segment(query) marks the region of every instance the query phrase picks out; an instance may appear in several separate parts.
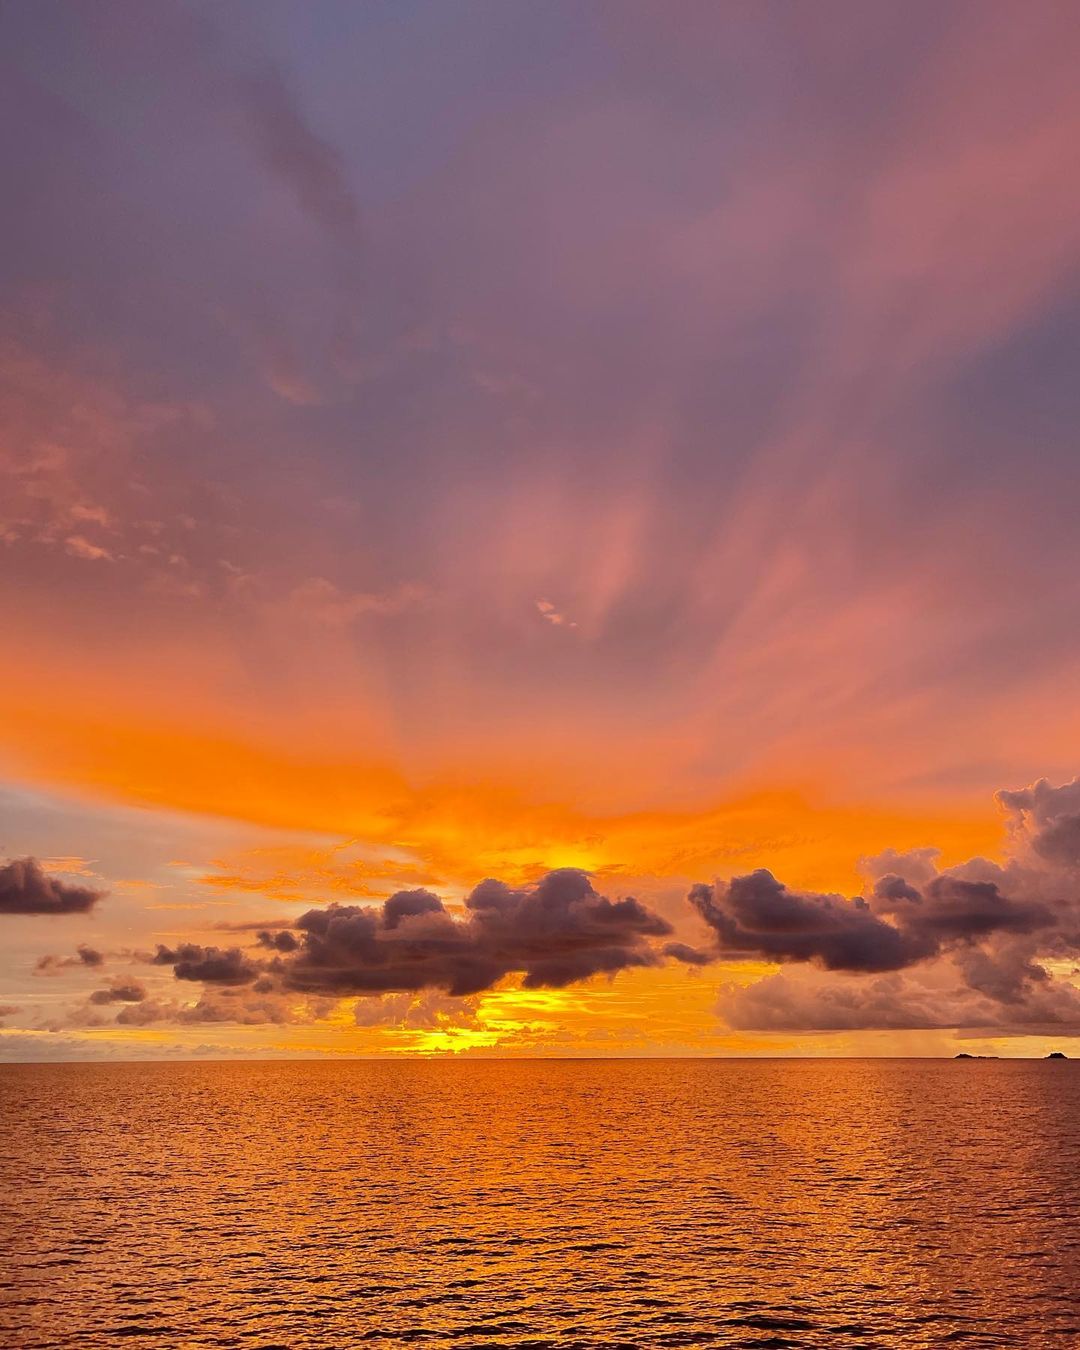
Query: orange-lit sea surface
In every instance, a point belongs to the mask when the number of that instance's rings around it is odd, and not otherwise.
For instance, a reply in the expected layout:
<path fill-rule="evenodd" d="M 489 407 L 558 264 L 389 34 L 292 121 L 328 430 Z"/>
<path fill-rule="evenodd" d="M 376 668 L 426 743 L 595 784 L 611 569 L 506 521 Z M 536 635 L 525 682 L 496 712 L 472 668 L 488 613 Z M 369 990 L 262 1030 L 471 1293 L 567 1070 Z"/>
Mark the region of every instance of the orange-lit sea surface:
<path fill-rule="evenodd" d="M 17 1065 L 0 1068 L 3 1260 L 0 1342 L 4 1347 L 250 1347 L 254 1350 L 360 1346 L 607 1347 L 1063 1347 L 1080 1345 L 1080 1069 L 1071 1061 L 696 1061 L 362 1062 Z"/>

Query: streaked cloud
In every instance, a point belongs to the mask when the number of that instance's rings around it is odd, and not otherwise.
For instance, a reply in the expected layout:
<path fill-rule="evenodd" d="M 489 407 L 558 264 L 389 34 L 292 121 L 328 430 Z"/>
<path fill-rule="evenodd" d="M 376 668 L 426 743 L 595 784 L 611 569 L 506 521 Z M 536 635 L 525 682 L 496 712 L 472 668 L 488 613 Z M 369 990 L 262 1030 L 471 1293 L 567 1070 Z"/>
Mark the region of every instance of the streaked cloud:
<path fill-rule="evenodd" d="M 255 6 L 7 6 L 0 18 L 0 169 L 16 185 L 0 228 L 0 618 L 8 638 L 0 684 L 5 851 L 45 859 L 5 865 L 12 996 L 29 1035 L 72 1015 L 84 1040 L 199 1054 L 201 1021 L 270 1052 L 259 1026 L 379 1053 L 701 1051 L 723 1033 L 712 1015 L 721 982 L 735 1050 L 771 1038 L 972 1024 L 1001 1031 L 1067 1010 L 1076 804 L 1069 788 L 1080 756 L 1075 349 L 1080 341 L 1079 27 L 1061 5 L 836 3 L 821 8 L 693 6 L 546 3 L 493 26 L 483 8 L 370 9 L 330 0 L 297 17 Z M 546 874 L 587 872 L 596 896 L 629 894 L 672 933 L 622 934 L 612 951 L 615 985 L 580 983 L 543 1008 L 499 1002 L 543 962 L 522 938 L 497 957 L 468 898 L 477 876 L 501 877 L 522 931 Z M 346 986 L 395 968 L 405 987 L 335 996 L 285 986 L 269 965 L 317 971 L 316 934 L 293 925 L 334 905 L 344 934 L 368 933 L 355 960 L 324 939 Z M 393 965 L 383 904 L 400 891 L 437 894 L 441 908 L 406 918 L 500 974 L 465 995 L 449 947 Z M 177 961 L 138 967 L 144 1000 L 89 1003 L 101 986 L 77 944 L 122 963 L 160 947 Z M 1002 794 L 1007 840 L 990 800 L 1002 782 L 1035 786 Z"/>

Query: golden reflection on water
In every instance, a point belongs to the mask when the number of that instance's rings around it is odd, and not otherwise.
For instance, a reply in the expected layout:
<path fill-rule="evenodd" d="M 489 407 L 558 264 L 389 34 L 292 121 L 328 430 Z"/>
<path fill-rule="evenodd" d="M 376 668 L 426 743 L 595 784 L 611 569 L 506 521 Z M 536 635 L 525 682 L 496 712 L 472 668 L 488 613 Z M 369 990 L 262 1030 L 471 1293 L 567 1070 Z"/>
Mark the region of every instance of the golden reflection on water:
<path fill-rule="evenodd" d="M 796 1346 L 1063 1346 L 1080 1342 L 1080 1072 L 1073 1063 L 896 1061 L 696 1061 L 14 1065 L 1 1070 L 3 1215 L 8 1269 L 0 1345 L 96 1349 L 125 1338 L 156 1347 L 430 1345 L 505 1347 Z"/>

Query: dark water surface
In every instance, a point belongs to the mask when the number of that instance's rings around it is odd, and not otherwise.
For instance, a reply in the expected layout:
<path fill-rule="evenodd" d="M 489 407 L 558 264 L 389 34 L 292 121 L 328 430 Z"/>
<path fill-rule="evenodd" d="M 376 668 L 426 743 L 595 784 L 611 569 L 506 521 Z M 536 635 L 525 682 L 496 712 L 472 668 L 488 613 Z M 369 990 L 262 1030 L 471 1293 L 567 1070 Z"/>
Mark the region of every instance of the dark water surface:
<path fill-rule="evenodd" d="M 239 1063 L 10 1066 L 0 1069 L 1 1343 L 6 1347 L 319 1347 L 429 1345 L 496 1347 L 807 1347 L 1080 1346 L 1080 1063 L 1002 1061 L 566 1061 L 561 1062 Z"/>

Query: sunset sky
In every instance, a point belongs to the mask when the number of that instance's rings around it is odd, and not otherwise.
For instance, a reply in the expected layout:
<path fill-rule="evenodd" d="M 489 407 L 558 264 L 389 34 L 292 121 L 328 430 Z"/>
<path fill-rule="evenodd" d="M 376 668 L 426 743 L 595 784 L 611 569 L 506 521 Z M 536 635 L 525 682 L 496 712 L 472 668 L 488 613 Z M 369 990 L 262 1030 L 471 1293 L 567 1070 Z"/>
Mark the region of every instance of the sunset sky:
<path fill-rule="evenodd" d="M 1080 1038 L 1080 172 L 1080 12 L 1072 2 L 741 3 L 470 0 L 460 4 L 7 0 L 0 12 L 0 700 L 0 1058 L 250 1055 L 660 1055 L 1043 1054 Z"/>

